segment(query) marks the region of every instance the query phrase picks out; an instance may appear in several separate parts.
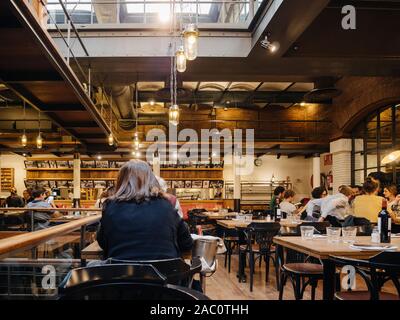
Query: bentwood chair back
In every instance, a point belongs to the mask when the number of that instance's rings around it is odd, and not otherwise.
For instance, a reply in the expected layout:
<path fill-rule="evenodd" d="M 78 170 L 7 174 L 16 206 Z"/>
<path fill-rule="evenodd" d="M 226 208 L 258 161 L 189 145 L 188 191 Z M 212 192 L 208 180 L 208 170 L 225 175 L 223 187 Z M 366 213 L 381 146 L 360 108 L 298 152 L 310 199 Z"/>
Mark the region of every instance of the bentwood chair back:
<path fill-rule="evenodd" d="M 70 271 L 70 272 L 59 287 L 59 299 L 64 300 L 208 300 L 208 297 L 196 291 L 183 287 L 167 284 L 167 278 L 151 265 L 145 264 L 109 264 L 95 267 L 78 268 Z"/>
<path fill-rule="evenodd" d="M 244 267 L 246 254 L 249 254 L 250 279 L 250 292 L 253 288 L 253 278 L 255 263 L 255 259 L 260 259 L 260 264 L 263 257 L 266 265 L 266 283 L 269 279 L 269 266 L 270 258 L 274 262 L 277 284 L 279 280 L 278 269 L 274 255 L 275 251 L 272 252 L 273 238 L 278 235 L 281 227 L 280 223 L 272 222 L 274 223 L 253 222 L 242 230 L 247 244 L 239 246 L 239 274 L 244 275 Z"/>
<path fill-rule="evenodd" d="M 200 259 L 195 257 L 192 261 L 192 265 L 188 265 L 182 258 L 167 259 L 155 260 L 146 260 L 142 261 L 138 260 L 133 261 L 127 260 L 120 260 L 112 258 L 107 260 L 107 264 L 131 264 L 150 265 L 152 266 L 165 277 L 168 284 L 178 285 L 183 286 L 190 287 L 194 274 L 200 273 L 202 265 Z"/>
<path fill-rule="evenodd" d="M 350 266 L 354 268 L 355 273 L 359 275 L 364 281 L 367 287 L 367 290 L 363 290 L 353 291 L 351 288 L 351 283 L 349 280 L 349 288 L 345 291 L 336 292 L 335 297 L 338 300 L 400 300 L 400 284 L 399 280 L 400 276 L 400 252 L 383 252 L 367 260 L 361 260 L 335 256 L 330 257 L 330 260 L 334 263 L 336 267 L 342 268 L 345 266 Z M 391 281 L 394 285 L 395 289 L 398 293 L 390 293 L 382 291 L 382 288 L 386 281 Z"/>

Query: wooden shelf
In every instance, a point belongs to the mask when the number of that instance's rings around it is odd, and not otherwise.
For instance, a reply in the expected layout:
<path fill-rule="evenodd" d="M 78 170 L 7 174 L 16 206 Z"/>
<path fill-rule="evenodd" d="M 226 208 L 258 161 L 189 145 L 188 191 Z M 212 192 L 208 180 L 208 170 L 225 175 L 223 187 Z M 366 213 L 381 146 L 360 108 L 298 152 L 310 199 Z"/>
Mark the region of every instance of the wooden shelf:
<path fill-rule="evenodd" d="M 223 171 L 223 168 L 161 168 L 160 171 Z"/>
<path fill-rule="evenodd" d="M 28 178 L 24 180 L 33 181 L 73 181 L 73 179 L 69 178 L 54 178 L 51 177 L 47 178 Z M 114 181 L 117 179 L 111 178 L 82 178 L 79 180 L 84 181 Z"/>
<path fill-rule="evenodd" d="M 223 179 L 221 178 L 164 178 L 165 181 L 185 181 L 183 180 L 192 181 L 223 181 Z"/>
<path fill-rule="evenodd" d="M 14 188 L 14 168 L 2 168 L 0 169 L 1 177 L 1 190 L 2 192 L 6 191 L 10 191 L 13 186 Z"/>
<path fill-rule="evenodd" d="M 73 171 L 73 168 L 27 168 L 24 170 L 29 171 Z M 81 168 L 81 171 L 119 171 L 119 168 Z"/>

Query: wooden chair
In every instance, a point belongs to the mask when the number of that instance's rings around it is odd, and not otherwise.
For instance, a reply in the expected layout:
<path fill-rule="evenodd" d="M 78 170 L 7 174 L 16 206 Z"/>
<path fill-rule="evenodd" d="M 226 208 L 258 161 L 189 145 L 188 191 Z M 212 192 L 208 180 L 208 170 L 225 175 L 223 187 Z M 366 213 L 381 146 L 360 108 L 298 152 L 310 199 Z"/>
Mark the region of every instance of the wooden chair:
<path fill-rule="evenodd" d="M 255 265 L 256 260 L 263 258 L 266 264 L 266 283 L 269 279 L 270 260 L 273 260 L 275 267 L 277 285 L 279 282 L 278 269 L 274 255 L 276 251 L 272 251 L 273 239 L 280 231 L 280 223 L 262 223 L 252 222 L 248 227 L 243 229 L 243 231 L 245 238 L 246 244 L 239 246 L 239 280 L 242 280 L 240 276 L 244 275 L 244 270 L 246 257 L 248 254 L 250 271 L 250 290 L 252 293 L 253 287 L 253 281 Z"/>
<path fill-rule="evenodd" d="M 352 290 L 349 284 L 348 290 L 342 291 L 338 290 L 335 294 L 335 300 L 400 300 L 400 284 L 399 280 L 400 276 L 400 252 L 383 252 L 367 260 L 362 260 L 333 256 L 329 259 L 334 262 L 335 266 L 341 268 L 345 266 L 350 266 L 354 268 L 356 274 L 360 275 L 367 286 L 367 290 Z M 383 284 L 388 281 L 392 281 L 397 291 L 397 294 L 382 291 Z"/>

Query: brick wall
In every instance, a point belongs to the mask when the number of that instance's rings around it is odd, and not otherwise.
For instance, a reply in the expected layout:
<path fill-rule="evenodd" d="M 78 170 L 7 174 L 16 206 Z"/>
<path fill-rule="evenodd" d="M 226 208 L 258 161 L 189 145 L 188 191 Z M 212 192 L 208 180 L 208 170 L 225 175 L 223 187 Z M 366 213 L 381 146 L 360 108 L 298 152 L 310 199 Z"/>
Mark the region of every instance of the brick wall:
<path fill-rule="evenodd" d="M 336 130 L 331 139 L 347 136 L 356 125 L 369 114 L 379 108 L 394 103 L 400 103 L 400 77 L 395 78 L 391 77 L 345 77 L 337 82 L 336 87 L 342 90 L 343 94 L 334 100 L 333 107 L 333 115 L 332 120 L 335 124 Z"/>

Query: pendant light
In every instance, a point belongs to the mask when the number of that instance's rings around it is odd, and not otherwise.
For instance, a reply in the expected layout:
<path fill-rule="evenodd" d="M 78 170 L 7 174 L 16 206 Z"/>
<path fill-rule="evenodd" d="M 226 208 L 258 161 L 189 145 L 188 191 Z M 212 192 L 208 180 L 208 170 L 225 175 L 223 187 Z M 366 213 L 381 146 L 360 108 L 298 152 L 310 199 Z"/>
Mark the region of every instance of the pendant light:
<path fill-rule="evenodd" d="M 138 151 L 140 146 L 140 143 L 138 131 L 138 103 L 139 105 L 138 98 L 138 81 L 136 81 L 135 90 L 135 121 L 136 123 L 134 137 L 133 142 L 133 146 L 136 151 Z"/>
<path fill-rule="evenodd" d="M 112 131 L 112 117 L 113 113 L 112 110 L 112 106 L 113 100 L 112 93 L 111 91 L 111 95 L 110 112 L 110 133 L 108 137 L 108 142 L 109 146 L 113 146 L 114 144 L 114 139 Z M 104 95 L 104 90 L 103 93 Z"/>
<path fill-rule="evenodd" d="M 185 72 L 186 68 L 186 58 L 184 48 L 183 46 L 180 46 L 176 53 L 176 57 L 177 71 L 180 72 Z"/>
<path fill-rule="evenodd" d="M 171 56 L 171 73 L 170 84 L 171 102 L 169 110 L 169 123 L 174 126 L 177 126 L 179 123 L 179 118 L 180 114 L 179 107 L 177 104 L 177 78 L 176 80 L 177 75 L 176 70 L 177 72 L 176 63 L 176 56 L 172 55 L 174 56 Z"/>
<path fill-rule="evenodd" d="M 186 59 L 191 61 L 196 59 L 198 54 L 198 39 L 199 33 L 197 27 L 194 23 L 189 23 L 186 27 L 183 33 L 184 41 L 184 47 Z"/>
<path fill-rule="evenodd" d="M 400 150 L 399 150 L 392 152 L 383 158 L 381 162 L 382 165 L 387 165 L 391 163 L 399 160 L 400 158 Z"/>
<path fill-rule="evenodd" d="M 41 135 L 41 125 L 40 112 L 40 110 L 38 114 L 39 130 L 38 135 L 36 139 L 36 145 L 38 149 L 41 149 L 43 146 L 43 139 Z"/>
<path fill-rule="evenodd" d="M 27 145 L 26 127 L 26 104 L 24 99 L 23 101 L 23 110 L 24 126 L 23 133 L 21 137 L 21 143 L 22 147 L 26 147 Z"/>

